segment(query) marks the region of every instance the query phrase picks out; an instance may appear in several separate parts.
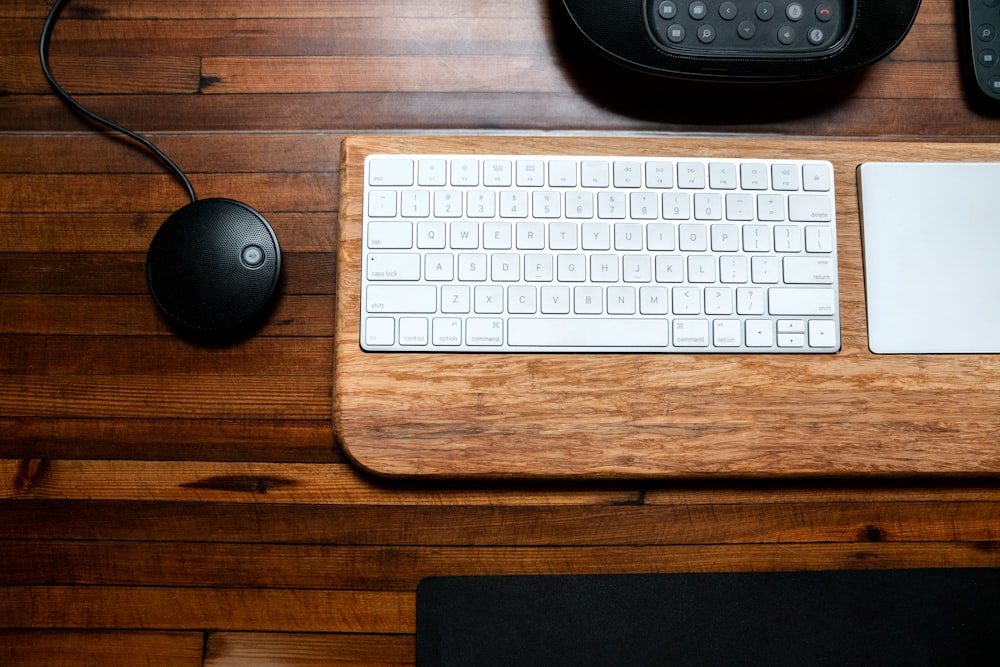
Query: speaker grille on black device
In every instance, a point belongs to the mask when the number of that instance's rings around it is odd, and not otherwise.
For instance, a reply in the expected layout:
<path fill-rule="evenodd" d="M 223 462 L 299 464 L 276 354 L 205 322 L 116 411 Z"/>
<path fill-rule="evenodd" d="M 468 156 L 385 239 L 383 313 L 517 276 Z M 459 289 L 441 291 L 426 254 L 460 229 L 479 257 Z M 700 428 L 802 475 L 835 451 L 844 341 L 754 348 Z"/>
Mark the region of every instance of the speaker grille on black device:
<path fill-rule="evenodd" d="M 280 271 L 280 251 L 273 231 L 261 215 L 245 204 L 228 199 L 205 199 L 186 206 L 169 217 L 155 235 L 147 257 L 147 277 L 152 296 L 166 316 L 177 326 L 197 332 L 220 332 L 240 328 L 254 319 L 268 302 L 276 288 Z"/>

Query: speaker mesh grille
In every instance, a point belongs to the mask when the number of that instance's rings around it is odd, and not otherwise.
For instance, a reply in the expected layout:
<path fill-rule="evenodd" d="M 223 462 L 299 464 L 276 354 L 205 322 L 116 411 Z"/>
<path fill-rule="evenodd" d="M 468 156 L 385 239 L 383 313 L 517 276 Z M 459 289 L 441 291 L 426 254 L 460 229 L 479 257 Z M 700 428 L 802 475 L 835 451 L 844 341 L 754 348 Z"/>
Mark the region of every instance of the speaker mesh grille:
<path fill-rule="evenodd" d="M 254 317 L 269 300 L 276 287 L 280 270 L 280 251 L 274 233 L 260 214 L 244 204 L 227 199 L 204 199 L 182 208 L 165 221 L 153 239 L 147 259 L 147 277 L 153 298 L 168 317 L 182 327 L 209 332 L 226 330 L 242 326 Z M 244 249 L 251 245 L 258 247 L 263 252 L 263 260 L 251 267 L 241 259 Z"/>

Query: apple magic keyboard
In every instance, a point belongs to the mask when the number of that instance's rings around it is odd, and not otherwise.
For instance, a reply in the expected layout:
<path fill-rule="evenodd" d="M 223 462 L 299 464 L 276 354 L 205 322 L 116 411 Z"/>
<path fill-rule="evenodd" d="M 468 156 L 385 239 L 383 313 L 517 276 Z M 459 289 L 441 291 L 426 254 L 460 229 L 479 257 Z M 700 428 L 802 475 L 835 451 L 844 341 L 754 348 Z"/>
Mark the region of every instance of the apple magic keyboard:
<path fill-rule="evenodd" d="M 378 154 L 365 160 L 360 346 L 370 352 L 598 352 L 729 353 L 835 353 L 841 348 L 834 178 L 830 162 L 817 160 L 610 156 L 446 154 Z"/>

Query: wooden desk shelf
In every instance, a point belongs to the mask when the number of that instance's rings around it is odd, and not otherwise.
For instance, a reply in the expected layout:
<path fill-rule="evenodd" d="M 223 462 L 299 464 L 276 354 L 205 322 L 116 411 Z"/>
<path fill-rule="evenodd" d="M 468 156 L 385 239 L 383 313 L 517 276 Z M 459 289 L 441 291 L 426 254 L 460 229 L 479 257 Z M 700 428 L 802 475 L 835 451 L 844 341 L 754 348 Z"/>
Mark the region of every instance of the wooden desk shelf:
<path fill-rule="evenodd" d="M 349 137 L 344 144 L 337 291 L 334 408 L 337 434 L 347 453 L 364 469 L 395 476 L 578 477 L 645 477 L 1000 474 L 1000 357 L 985 355 L 874 355 L 868 350 L 861 237 L 855 171 L 860 162 L 880 160 L 921 161 L 1000 160 L 1000 145 L 887 141 L 632 137 L 451 137 Z M 363 160 L 366 154 L 385 151 L 680 155 L 829 159 L 835 165 L 842 319 L 842 351 L 837 355 L 558 354 L 376 354 L 363 352 L 358 345 Z"/>

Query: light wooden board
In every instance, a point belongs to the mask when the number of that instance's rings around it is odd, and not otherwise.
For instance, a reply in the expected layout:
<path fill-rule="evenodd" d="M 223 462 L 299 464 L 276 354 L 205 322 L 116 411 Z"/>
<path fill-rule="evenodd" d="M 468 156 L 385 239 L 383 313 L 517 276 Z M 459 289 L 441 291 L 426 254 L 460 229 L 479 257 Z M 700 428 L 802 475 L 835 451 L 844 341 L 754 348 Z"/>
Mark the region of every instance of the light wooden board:
<path fill-rule="evenodd" d="M 867 345 L 861 237 L 855 171 L 860 162 L 879 160 L 922 161 L 1000 160 L 1000 144 L 752 138 L 539 136 L 360 136 L 344 141 L 338 258 L 334 382 L 334 414 L 336 435 L 351 460 L 377 474 L 407 477 L 732 477 L 902 475 L 991 475 L 1000 473 L 1000 357 L 987 355 L 872 355 Z M 373 152 L 520 153 L 606 154 L 829 159 L 835 166 L 840 280 L 842 350 L 837 355 L 561 354 L 431 354 L 365 353 L 359 347 L 360 271 L 364 156 Z"/>

